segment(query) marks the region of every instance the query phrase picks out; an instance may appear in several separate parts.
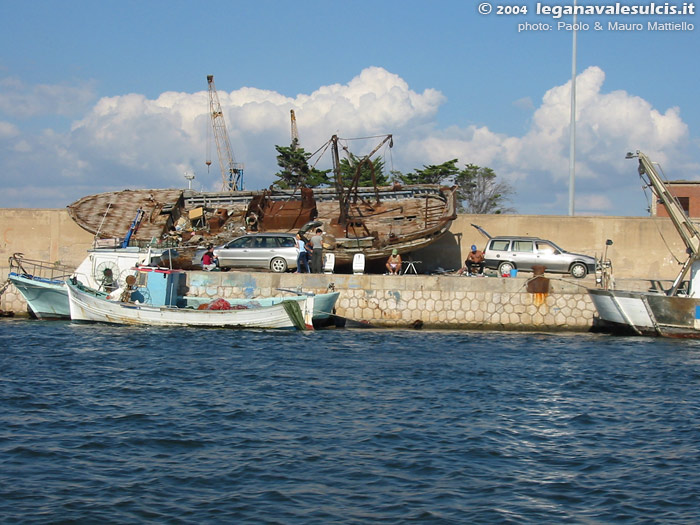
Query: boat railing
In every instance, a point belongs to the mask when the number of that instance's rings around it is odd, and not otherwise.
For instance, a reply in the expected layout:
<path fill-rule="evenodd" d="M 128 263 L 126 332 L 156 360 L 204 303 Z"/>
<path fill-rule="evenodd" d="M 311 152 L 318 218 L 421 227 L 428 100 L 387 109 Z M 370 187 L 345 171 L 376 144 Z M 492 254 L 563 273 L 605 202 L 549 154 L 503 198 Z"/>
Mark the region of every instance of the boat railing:
<path fill-rule="evenodd" d="M 444 219 L 446 215 L 445 211 L 446 207 L 444 202 L 440 202 L 439 200 L 433 201 L 438 203 L 432 204 L 430 199 L 426 199 L 425 206 L 425 227 L 428 228 L 436 226 Z"/>
<path fill-rule="evenodd" d="M 74 273 L 75 269 L 71 267 L 63 265 L 57 262 L 53 263 L 45 261 L 27 259 L 20 253 L 15 253 L 9 259 L 10 273 L 30 279 L 49 282 L 61 282 L 67 279 Z"/>
<path fill-rule="evenodd" d="M 149 248 L 174 248 L 178 246 L 178 241 L 171 239 L 159 239 L 155 238 L 150 240 L 141 240 L 133 238 L 129 240 L 128 248 L 137 248 L 144 251 Z M 123 239 L 119 238 L 104 238 L 100 239 L 95 239 L 93 246 L 94 249 L 115 249 L 122 248 Z"/>
<path fill-rule="evenodd" d="M 240 204 L 247 205 L 258 192 L 245 191 L 233 192 L 197 192 L 190 190 L 183 192 L 185 209 L 192 209 L 200 206 L 209 207 L 217 207 Z M 378 193 L 381 200 L 416 198 L 422 198 L 428 195 L 442 196 L 441 186 L 426 184 L 424 185 L 409 185 L 401 187 L 378 187 Z M 314 188 L 314 199 L 318 202 L 338 200 L 335 188 Z M 298 190 L 289 190 L 275 189 L 267 196 L 271 200 L 288 200 L 294 197 L 299 197 Z M 358 187 L 357 192 L 362 195 L 375 194 L 375 187 Z"/>

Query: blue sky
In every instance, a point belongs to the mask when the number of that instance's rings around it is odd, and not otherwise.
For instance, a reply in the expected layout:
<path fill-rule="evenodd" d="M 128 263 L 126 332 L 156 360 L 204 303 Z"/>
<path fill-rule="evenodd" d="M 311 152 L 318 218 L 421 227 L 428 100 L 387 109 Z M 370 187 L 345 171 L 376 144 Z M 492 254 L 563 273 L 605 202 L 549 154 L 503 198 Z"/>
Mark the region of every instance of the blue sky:
<path fill-rule="evenodd" d="M 570 15 L 557 19 L 535 13 L 537 1 L 507 2 L 528 9 L 528 15 L 497 15 L 498 0 L 489 15 L 478 14 L 479 2 L 446 0 L 304 1 L 52 1 L 0 2 L 0 207 L 60 208 L 87 194 L 130 188 L 186 187 L 185 173 L 195 173 L 195 189 L 218 190 L 222 185 L 215 153 L 210 171 L 205 164 L 208 120 L 207 75 L 213 73 L 237 161 L 245 164 L 245 186 L 250 190 L 269 186 L 277 169 L 274 146 L 289 144 L 289 109 L 295 109 L 302 147 L 313 152 L 335 133 L 346 138 L 393 133 L 393 151 L 382 150 L 387 166 L 407 172 L 451 159 L 491 167 L 515 189 L 511 205 L 519 214 L 568 214 L 569 114 L 572 32 L 555 24 L 572 22 Z M 589 25 L 578 34 L 576 215 L 646 215 L 647 204 L 633 162 L 624 160 L 625 151 L 640 149 L 661 163 L 669 179 L 700 179 L 700 111 L 697 100 L 700 19 L 695 15 L 582 15 L 578 21 Z M 647 22 L 696 24 L 698 28 L 651 32 Z M 643 30 L 612 31 L 610 22 L 643 25 Z M 364 154 L 375 144 L 352 142 L 353 153 Z M 518 30 L 523 23 L 551 25 L 550 30 Z M 613 1 L 585 0 L 578 5 L 615 5 Z M 543 5 L 572 5 L 551 0 Z M 648 5 L 621 0 L 622 5 Z"/>

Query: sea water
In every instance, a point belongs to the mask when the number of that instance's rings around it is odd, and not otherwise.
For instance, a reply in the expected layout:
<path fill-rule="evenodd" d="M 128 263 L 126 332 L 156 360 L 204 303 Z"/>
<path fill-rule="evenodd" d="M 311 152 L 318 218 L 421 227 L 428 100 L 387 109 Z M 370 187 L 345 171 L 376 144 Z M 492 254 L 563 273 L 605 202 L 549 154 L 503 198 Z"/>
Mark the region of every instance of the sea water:
<path fill-rule="evenodd" d="M 0 523 L 273 523 L 294 524 L 365 523 L 700 523 L 700 342 L 581 334 L 492 333 L 459 331 L 336 330 L 305 333 L 289 332 L 145 328 L 20 320 L 0 322 Z"/>

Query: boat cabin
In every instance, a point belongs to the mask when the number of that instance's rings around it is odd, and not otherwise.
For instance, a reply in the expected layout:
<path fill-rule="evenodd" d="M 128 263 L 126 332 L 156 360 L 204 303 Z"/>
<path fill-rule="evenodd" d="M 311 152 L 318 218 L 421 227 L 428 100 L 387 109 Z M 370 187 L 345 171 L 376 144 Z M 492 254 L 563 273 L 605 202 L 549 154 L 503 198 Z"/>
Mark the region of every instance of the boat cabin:
<path fill-rule="evenodd" d="M 184 295 L 186 284 L 186 276 L 184 271 L 180 270 L 167 269 L 154 267 L 138 267 L 137 270 L 136 282 L 137 290 L 131 293 L 131 301 L 161 306 L 177 307 L 179 299 Z"/>

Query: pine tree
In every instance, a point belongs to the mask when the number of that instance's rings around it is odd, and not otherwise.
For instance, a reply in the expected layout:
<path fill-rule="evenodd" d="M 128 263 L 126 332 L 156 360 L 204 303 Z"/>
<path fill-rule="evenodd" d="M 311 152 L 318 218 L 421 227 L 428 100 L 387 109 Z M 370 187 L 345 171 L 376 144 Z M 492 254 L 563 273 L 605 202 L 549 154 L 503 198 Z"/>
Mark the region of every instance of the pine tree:
<path fill-rule="evenodd" d="M 275 174 L 278 178 L 273 184 L 274 187 L 281 189 L 294 189 L 300 187 L 317 187 L 330 185 L 330 181 L 328 177 L 329 170 L 322 171 L 308 166 L 308 160 L 312 155 L 306 152 L 295 142 L 288 147 L 280 146 L 276 145 L 275 148 L 278 152 L 277 159 L 278 166 L 282 169 Z"/>
<path fill-rule="evenodd" d="M 377 186 L 385 186 L 389 184 L 389 179 L 384 173 L 384 161 L 380 158 L 362 162 L 360 169 L 360 175 L 358 183 L 358 187 L 370 187 L 374 185 L 372 178 L 372 171 L 374 171 L 374 175 Z M 340 164 L 340 168 L 343 186 L 348 187 L 352 182 L 357 172 L 358 167 L 362 159 L 360 159 L 351 153 L 349 153 L 349 157 L 341 159 Z"/>
<path fill-rule="evenodd" d="M 403 174 L 399 175 L 400 180 L 405 184 L 450 184 L 460 171 L 456 164 L 459 159 L 453 159 L 438 165 L 424 165 L 422 170 L 417 170 L 413 173 Z"/>

